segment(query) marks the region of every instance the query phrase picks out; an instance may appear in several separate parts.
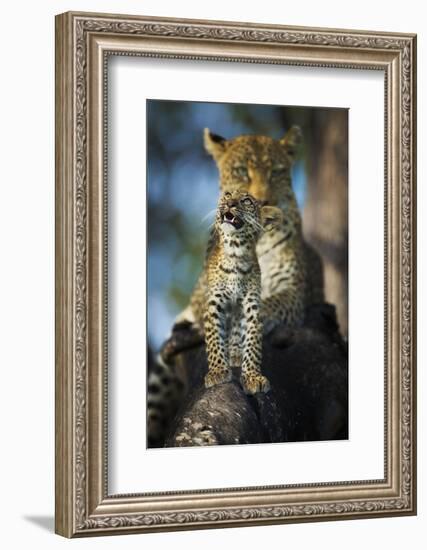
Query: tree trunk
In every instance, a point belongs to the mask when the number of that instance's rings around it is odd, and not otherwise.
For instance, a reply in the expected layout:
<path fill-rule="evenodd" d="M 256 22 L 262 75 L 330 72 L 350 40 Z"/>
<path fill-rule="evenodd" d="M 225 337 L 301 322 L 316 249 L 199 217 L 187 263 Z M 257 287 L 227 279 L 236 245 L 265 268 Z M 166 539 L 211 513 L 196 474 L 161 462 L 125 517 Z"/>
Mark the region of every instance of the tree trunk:
<path fill-rule="evenodd" d="M 318 109 L 313 112 L 310 132 L 307 138 L 307 148 L 310 159 L 309 164 L 307 197 L 303 215 L 303 226 L 306 239 L 321 255 L 324 263 L 325 299 L 336 306 L 338 322 L 343 336 L 347 338 L 348 328 L 348 110 L 324 110 Z"/>

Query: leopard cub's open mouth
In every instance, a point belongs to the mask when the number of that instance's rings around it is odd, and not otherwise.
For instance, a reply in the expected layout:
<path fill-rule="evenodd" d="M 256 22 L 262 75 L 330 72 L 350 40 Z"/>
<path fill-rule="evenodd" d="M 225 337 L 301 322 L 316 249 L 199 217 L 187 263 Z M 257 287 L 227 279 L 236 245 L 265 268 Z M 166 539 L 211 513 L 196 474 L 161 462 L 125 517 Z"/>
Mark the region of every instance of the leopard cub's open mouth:
<path fill-rule="evenodd" d="M 239 217 L 235 215 L 230 211 L 226 211 L 226 212 L 222 214 L 222 223 L 226 223 L 230 224 L 237 229 L 240 229 L 244 224 L 243 220 Z"/>

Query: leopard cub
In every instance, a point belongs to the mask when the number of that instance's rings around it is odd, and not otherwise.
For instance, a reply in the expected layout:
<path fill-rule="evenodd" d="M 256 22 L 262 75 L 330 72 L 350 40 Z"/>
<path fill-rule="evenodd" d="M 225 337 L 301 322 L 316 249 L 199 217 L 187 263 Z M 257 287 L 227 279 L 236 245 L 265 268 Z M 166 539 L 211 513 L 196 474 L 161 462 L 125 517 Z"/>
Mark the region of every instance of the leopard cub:
<path fill-rule="evenodd" d="M 205 378 L 206 387 L 230 381 L 232 376 L 231 366 L 241 366 L 241 382 L 246 393 L 267 392 L 270 388 L 269 381 L 261 372 L 262 337 L 263 329 L 260 317 L 261 285 L 261 274 L 256 252 L 256 245 L 262 230 L 262 209 L 256 200 L 246 192 L 238 191 L 222 193 L 218 205 L 214 229 L 208 249 L 202 281 L 202 291 L 191 305 L 197 321 L 203 329 L 208 357 L 208 373 Z M 234 363 L 237 356 L 240 360 L 240 364 Z"/>

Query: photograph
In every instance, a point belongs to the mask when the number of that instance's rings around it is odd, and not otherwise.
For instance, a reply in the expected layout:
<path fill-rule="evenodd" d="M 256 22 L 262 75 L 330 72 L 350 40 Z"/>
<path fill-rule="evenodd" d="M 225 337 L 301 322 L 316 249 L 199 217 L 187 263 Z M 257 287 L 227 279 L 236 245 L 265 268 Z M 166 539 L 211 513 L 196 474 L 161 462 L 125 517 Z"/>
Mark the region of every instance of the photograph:
<path fill-rule="evenodd" d="M 339 440 L 348 438 L 348 109 L 233 103 L 222 103 L 147 99 L 147 111 L 147 444 L 148 448 Z"/>

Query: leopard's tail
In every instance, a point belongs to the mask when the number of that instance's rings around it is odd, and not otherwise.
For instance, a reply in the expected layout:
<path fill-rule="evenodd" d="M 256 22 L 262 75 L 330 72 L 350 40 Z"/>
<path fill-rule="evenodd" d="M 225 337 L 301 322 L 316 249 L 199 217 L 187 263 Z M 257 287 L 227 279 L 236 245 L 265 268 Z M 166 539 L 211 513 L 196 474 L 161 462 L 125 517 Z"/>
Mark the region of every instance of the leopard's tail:
<path fill-rule="evenodd" d="M 147 446 L 150 448 L 163 447 L 169 434 L 180 403 L 181 402 L 184 389 L 184 385 L 182 381 L 175 371 L 173 364 L 166 363 L 159 353 L 156 358 L 149 367 L 147 377 Z"/>

